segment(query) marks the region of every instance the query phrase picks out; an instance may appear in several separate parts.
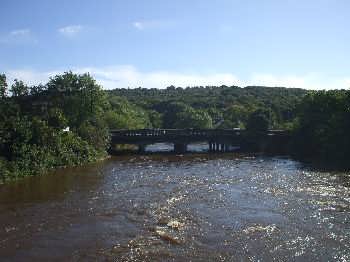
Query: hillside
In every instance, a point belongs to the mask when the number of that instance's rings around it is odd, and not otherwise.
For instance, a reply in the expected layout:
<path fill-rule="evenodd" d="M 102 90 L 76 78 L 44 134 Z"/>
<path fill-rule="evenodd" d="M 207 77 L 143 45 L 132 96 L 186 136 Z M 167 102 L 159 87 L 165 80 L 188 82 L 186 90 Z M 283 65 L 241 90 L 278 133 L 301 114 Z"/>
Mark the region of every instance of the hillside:
<path fill-rule="evenodd" d="M 296 106 L 308 91 L 294 88 L 255 86 L 248 86 L 243 88 L 235 86 L 224 86 L 190 87 L 184 88 L 171 86 L 165 89 L 148 89 L 144 88 L 130 89 L 115 89 L 107 92 L 111 95 L 123 97 L 132 103 L 146 110 L 152 110 L 164 116 L 168 112 L 175 109 L 171 106 L 175 103 L 198 110 L 207 112 L 213 120 L 214 124 L 223 127 L 235 127 L 238 125 L 244 125 L 249 114 L 259 109 L 269 112 L 270 123 L 271 127 L 280 127 L 293 121 L 296 116 Z"/>

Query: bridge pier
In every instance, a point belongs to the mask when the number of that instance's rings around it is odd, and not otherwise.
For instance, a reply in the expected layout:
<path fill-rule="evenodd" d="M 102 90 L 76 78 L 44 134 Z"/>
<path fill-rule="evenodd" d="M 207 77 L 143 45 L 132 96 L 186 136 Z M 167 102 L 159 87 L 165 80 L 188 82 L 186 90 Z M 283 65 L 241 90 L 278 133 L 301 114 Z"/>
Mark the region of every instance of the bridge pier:
<path fill-rule="evenodd" d="M 226 152 L 226 145 L 225 144 L 221 144 L 221 152 Z"/>
<path fill-rule="evenodd" d="M 144 144 L 139 144 L 138 147 L 138 153 L 141 154 L 145 153 L 146 145 Z"/>
<path fill-rule="evenodd" d="M 186 152 L 187 150 L 187 144 L 185 143 L 174 143 L 174 151 L 175 153 L 179 153 L 181 154 Z"/>
<path fill-rule="evenodd" d="M 209 152 L 212 152 L 213 150 L 213 143 L 210 141 L 208 142 L 209 146 Z"/>

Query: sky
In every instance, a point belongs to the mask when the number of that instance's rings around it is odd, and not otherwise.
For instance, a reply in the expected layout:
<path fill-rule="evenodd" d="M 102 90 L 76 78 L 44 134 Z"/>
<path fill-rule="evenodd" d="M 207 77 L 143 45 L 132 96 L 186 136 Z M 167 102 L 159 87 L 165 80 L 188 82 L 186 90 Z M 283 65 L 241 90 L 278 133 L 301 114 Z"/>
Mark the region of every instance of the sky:
<path fill-rule="evenodd" d="M 10 81 L 17 78 L 31 85 L 47 82 L 50 77 L 70 70 L 77 73 L 89 72 L 106 89 L 131 87 L 162 88 L 172 85 L 178 86 L 235 85 L 241 86 L 254 85 L 280 86 L 313 89 L 350 89 L 350 0 L 344 0 L 86 0 L 0 0 L 0 73 L 5 73 Z"/>

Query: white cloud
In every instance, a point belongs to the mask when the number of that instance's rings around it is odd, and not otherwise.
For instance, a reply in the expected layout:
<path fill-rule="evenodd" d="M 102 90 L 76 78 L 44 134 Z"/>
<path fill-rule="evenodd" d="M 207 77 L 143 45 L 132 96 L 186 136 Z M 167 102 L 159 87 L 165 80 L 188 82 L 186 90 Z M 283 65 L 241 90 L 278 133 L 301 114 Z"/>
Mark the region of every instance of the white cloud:
<path fill-rule="evenodd" d="M 39 71 L 23 69 L 21 70 L 10 70 L 6 72 L 6 77 L 7 75 L 8 82 L 12 82 L 15 79 L 21 80 L 27 84 L 30 85 L 44 84 L 48 82 L 49 78 L 58 74 L 62 73 L 62 71 Z"/>
<path fill-rule="evenodd" d="M 79 25 L 70 25 L 58 29 L 58 32 L 64 36 L 68 37 L 72 37 L 78 34 L 83 30 L 83 26 Z"/>
<path fill-rule="evenodd" d="M 72 71 L 76 73 L 82 73 L 89 72 L 105 89 L 122 88 L 136 88 L 140 86 L 147 88 L 165 88 L 170 85 L 186 87 L 189 86 L 233 85 L 240 86 L 254 85 L 263 86 L 275 86 L 294 87 L 308 89 L 350 89 L 350 77 L 327 79 L 318 74 L 313 73 L 302 76 L 286 75 L 288 76 L 281 76 L 270 74 L 253 74 L 245 80 L 231 73 L 222 73 L 200 74 L 184 73 L 164 71 L 160 71 L 142 72 L 133 66 L 127 65 L 123 66 L 99 67 L 87 67 L 73 68 Z M 22 80 L 31 85 L 41 83 L 46 83 L 50 77 L 68 70 L 37 71 L 33 70 L 13 70 L 6 72 L 10 82 L 15 78 Z"/>
<path fill-rule="evenodd" d="M 140 21 L 136 21 L 132 22 L 132 26 L 136 29 L 142 31 L 142 30 L 158 28 L 169 28 L 177 24 L 175 21 L 165 20 L 144 20 Z"/>
<path fill-rule="evenodd" d="M 30 35 L 31 31 L 28 29 L 18 29 L 20 30 L 15 30 L 10 32 L 10 35 L 13 36 L 26 36 Z"/>
<path fill-rule="evenodd" d="M 114 66 L 116 67 L 94 68 L 81 68 L 75 71 L 82 72 L 90 72 L 97 80 L 103 86 L 108 89 L 115 88 L 127 88 L 125 87 L 135 88 L 140 86 L 148 88 L 164 88 L 171 85 L 180 86 L 184 87 L 188 86 L 225 85 L 236 85 L 241 84 L 237 77 L 231 74 L 220 73 L 216 74 L 190 74 L 162 71 L 142 72 L 131 66 Z"/>
<path fill-rule="evenodd" d="M 145 72 L 141 72 L 134 67 L 126 65 L 127 66 L 119 66 L 99 68 L 94 67 L 78 68 L 72 69 L 73 72 L 80 73 L 89 72 L 105 89 L 120 88 L 136 88 L 140 86 L 148 88 L 165 88 L 171 85 L 187 87 L 185 86 L 229 85 L 238 85 L 242 84 L 236 76 L 227 73 L 209 74 L 188 74 L 163 71 Z M 9 82 L 16 78 L 22 80 L 31 85 L 42 83 L 46 83 L 50 77 L 63 72 L 64 70 L 43 71 L 27 70 L 11 70 L 6 72 Z"/>
<path fill-rule="evenodd" d="M 133 22 L 133 26 L 137 29 L 139 30 L 143 30 L 145 28 L 145 24 L 142 22 Z"/>
<path fill-rule="evenodd" d="M 312 73 L 303 75 L 284 75 L 280 76 L 271 74 L 253 74 L 247 84 L 252 85 L 257 85 L 257 84 L 266 86 L 293 87 L 307 89 L 318 90 L 341 89 L 350 89 L 350 78 L 341 78 L 343 77 L 335 78 L 328 78 L 320 74 Z"/>
<path fill-rule="evenodd" d="M 349 89 L 350 89 L 350 76 L 349 78 L 345 78 L 343 81 L 345 86 Z"/>
<path fill-rule="evenodd" d="M 26 43 L 36 43 L 37 41 L 33 35 L 30 29 L 24 28 L 25 29 L 20 29 L 14 30 L 2 35 L 0 35 L 0 43 L 13 43 L 17 44 Z"/>
<path fill-rule="evenodd" d="M 307 78 L 309 77 L 301 76 L 279 76 L 268 74 L 253 74 L 249 82 L 252 86 L 255 83 L 259 83 L 259 85 L 270 86 L 277 86 L 282 87 L 280 86 L 292 87 L 307 88 Z"/>

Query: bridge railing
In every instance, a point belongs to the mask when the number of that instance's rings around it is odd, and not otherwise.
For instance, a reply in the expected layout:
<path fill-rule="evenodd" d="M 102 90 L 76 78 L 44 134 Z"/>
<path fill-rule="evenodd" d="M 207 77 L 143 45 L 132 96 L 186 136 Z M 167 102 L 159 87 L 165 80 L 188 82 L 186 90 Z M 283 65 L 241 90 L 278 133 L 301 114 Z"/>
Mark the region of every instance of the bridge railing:
<path fill-rule="evenodd" d="M 247 131 L 243 129 L 148 129 L 128 130 L 111 130 L 110 132 L 112 136 L 121 137 L 147 137 L 170 136 L 204 136 L 202 137 L 209 136 L 227 136 L 240 135 L 246 133 Z M 287 135 L 290 133 L 284 130 L 268 130 L 266 134 L 271 136 L 276 135 Z"/>
<path fill-rule="evenodd" d="M 173 136 L 204 136 L 202 137 L 211 136 L 225 136 L 240 135 L 245 130 L 235 129 L 141 129 L 137 130 L 111 130 L 110 132 L 112 136 L 119 137 L 146 137 Z"/>

